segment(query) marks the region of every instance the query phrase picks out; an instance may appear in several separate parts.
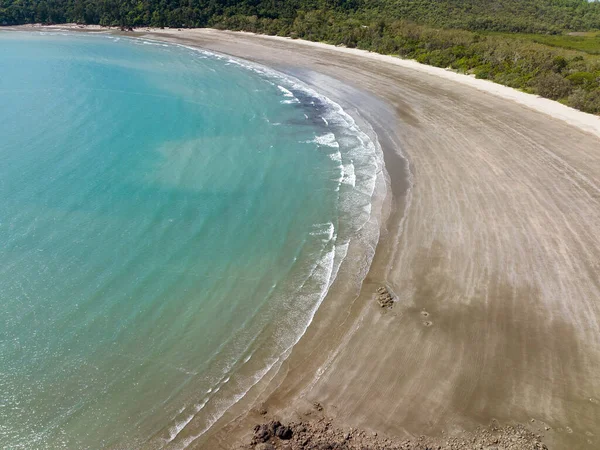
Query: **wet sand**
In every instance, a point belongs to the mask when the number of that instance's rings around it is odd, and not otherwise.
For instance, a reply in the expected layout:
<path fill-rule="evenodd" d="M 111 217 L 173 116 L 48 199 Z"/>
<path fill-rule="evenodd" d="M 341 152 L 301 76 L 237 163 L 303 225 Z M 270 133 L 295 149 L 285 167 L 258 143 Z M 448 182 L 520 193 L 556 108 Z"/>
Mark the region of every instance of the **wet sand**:
<path fill-rule="evenodd" d="M 448 77 L 333 47 L 215 30 L 153 31 L 133 34 L 198 46 L 260 63 L 298 77 L 342 105 L 351 114 L 373 127 L 383 148 L 391 187 L 375 259 L 359 296 L 351 295 L 353 282 L 349 271 L 343 272 L 306 333 L 281 368 L 269 374 L 193 446 L 210 449 L 233 448 L 235 443 L 250 442 L 253 424 L 261 421 L 260 409 L 283 420 L 304 419 L 314 413 L 313 402 L 320 402 L 326 415 L 340 424 L 392 436 L 450 435 L 498 420 L 501 424 L 522 423 L 543 432 L 550 449 L 600 449 L 600 138 L 594 127 L 578 126 L 511 100 Z M 392 310 L 382 310 L 375 300 L 376 288 L 385 284 L 399 299 Z"/>

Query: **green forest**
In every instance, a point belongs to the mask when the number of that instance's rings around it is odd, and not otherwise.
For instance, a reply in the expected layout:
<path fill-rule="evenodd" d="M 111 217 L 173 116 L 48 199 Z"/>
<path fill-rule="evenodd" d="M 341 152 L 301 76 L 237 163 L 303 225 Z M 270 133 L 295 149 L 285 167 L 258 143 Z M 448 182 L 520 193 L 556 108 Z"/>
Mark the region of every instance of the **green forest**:
<path fill-rule="evenodd" d="M 587 112 L 600 115 L 600 2 L 583 0 L 263 0 L 0 0 L 0 24 L 7 25 L 30 23 L 77 23 L 124 27 L 212 27 L 294 37 L 357 48 L 414 59 L 425 64 L 452 69 L 559 101 Z"/>

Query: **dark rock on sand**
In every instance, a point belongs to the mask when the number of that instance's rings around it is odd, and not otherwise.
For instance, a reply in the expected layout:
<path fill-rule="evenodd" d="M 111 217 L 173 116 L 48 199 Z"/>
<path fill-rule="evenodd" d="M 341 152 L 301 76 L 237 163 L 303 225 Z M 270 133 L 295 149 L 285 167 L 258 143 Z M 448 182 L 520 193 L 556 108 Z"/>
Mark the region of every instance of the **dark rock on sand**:
<path fill-rule="evenodd" d="M 282 440 L 289 440 L 291 439 L 293 435 L 293 431 L 292 430 L 289 426 L 285 426 L 281 425 L 275 431 L 275 436 Z"/>
<path fill-rule="evenodd" d="M 281 440 L 290 440 L 293 435 L 293 430 L 288 426 L 284 426 L 278 421 L 271 421 L 267 423 L 254 426 L 254 435 L 252 441 L 252 445 L 255 445 L 267 442 L 273 438 L 277 438 Z"/>
<path fill-rule="evenodd" d="M 394 304 L 394 300 L 391 294 L 387 288 L 382 286 L 377 289 L 377 300 L 380 306 L 380 307 L 385 308 L 391 309 L 392 308 Z"/>
<path fill-rule="evenodd" d="M 273 435 L 270 428 L 268 424 L 264 424 L 260 425 L 256 425 L 254 428 L 254 436 L 252 442 L 256 444 L 257 443 L 262 443 L 268 441 Z"/>

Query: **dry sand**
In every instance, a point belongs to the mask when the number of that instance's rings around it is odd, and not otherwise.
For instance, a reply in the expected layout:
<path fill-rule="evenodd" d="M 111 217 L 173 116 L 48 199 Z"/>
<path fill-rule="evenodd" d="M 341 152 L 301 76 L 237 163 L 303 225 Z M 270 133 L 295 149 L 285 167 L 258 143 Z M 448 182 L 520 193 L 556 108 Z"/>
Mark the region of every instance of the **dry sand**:
<path fill-rule="evenodd" d="M 268 376 L 194 445 L 200 448 L 232 448 L 232 442 L 249 442 L 254 423 L 262 421 L 258 409 L 282 420 L 304 420 L 314 414 L 313 402 L 319 402 L 337 425 L 358 427 L 389 436 L 448 436 L 498 420 L 501 424 L 522 423 L 543 432 L 550 449 L 600 449 L 600 119 L 530 95 L 454 73 L 380 55 L 293 40 L 210 30 L 156 31 L 133 34 L 194 45 L 264 64 L 298 77 L 340 103 L 348 112 L 374 127 L 384 150 L 392 193 L 374 263 L 359 296 L 344 296 L 350 275 L 341 276 L 307 332 L 280 370 Z M 375 301 L 376 287 L 385 284 L 399 299 L 392 310 L 382 310 Z M 407 157 L 413 186 L 407 190 L 405 161 L 399 155 Z"/>

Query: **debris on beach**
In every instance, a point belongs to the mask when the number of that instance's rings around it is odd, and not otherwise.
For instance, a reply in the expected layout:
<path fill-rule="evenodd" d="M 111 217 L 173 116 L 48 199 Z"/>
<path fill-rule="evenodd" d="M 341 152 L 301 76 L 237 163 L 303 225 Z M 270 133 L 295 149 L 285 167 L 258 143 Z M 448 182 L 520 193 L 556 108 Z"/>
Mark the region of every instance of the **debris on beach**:
<path fill-rule="evenodd" d="M 381 308 L 391 309 L 394 305 L 394 301 L 393 297 L 387 288 L 387 287 L 382 286 L 377 289 L 377 301 Z"/>

